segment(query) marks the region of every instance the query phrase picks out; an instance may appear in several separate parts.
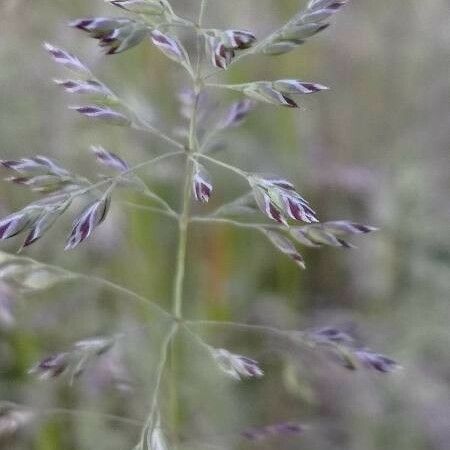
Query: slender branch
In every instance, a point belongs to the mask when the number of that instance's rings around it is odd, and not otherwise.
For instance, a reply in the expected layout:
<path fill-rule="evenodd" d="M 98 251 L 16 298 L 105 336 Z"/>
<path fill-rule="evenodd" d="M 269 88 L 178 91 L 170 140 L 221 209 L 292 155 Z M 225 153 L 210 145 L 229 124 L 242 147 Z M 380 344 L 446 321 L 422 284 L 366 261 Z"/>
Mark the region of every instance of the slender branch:
<path fill-rule="evenodd" d="M 131 173 L 133 173 L 142 168 L 151 164 L 153 164 L 161 161 L 168 158 L 179 155 L 184 154 L 184 151 L 176 151 L 174 152 L 166 153 L 155 157 L 151 159 L 138 164 L 123 172 L 116 177 L 117 180 L 119 180 L 125 176 Z"/>
<path fill-rule="evenodd" d="M 201 90 L 196 77 L 192 80 L 194 84 L 195 98 L 189 129 L 189 146 L 187 154 L 185 172 L 185 181 L 182 194 L 183 202 L 182 210 L 179 220 L 179 234 L 177 255 L 176 272 L 174 284 L 173 307 L 173 313 L 175 317 L 182 318 L 183 285 L 185 272 L 185 266 L 188 228 L 191 203 L 191 189 L 193 174 L 193 163 L 192 158 L 197 148 L 197 140 L 196 131 L 198 107 Z M 197 64 L 197 76 L 201 65 Z"/>
<path fill-rule="evenodd" d="M 162 160 L 170 157 L 179 155 L 185 153 L 181 151 L 176 151 L 178 152 L 174 152 L 163 154 L 135 166 L 128 170 L 123 172 L 113 180 L 111 185 L 108 189 L 113 190 L 123 177 L 128 174 L 133 173 L 137 181 L 143 189 L 143 193 L 148 197 L 157 202 L 165 208 L 167 212 L 171 214 L 172 216 L 176 216 L 177 214 L 165 200 L 149 189 L 146 183 L 139 177 L 134 173 L 139 169 L 150 164 L 153 164 Z"/>
<path fill-rule="evenodd" d="M 173 307 L 172 313 L 180 319 L 182 315 L 182 298 L 183 284 L 185 272 L 185 265 L 187 241 L 187 233 L 189 221 L 192 177 L 192 163 L 191 158 L 187 157 L 186 160 L 185 177 L 185 181 L 183 189 L 183 201 L 182 212 L 179 219 L 179 240 L 177 254 L 177 262 L 174 286 Z M 189 138 L 189 154 L 194 153 L 196 141 L 195 132 L 196 120 L 199 94 L 197 94 L 191 120 Z"/>
<path fill-rule="evenodd" d="M 179 217 L 178 246 L 176 258 L 176 269 L 174 281 L 172 309 L 172 313 L 178 320 L 182 320 L 183 293 L 186 264 L 187 241 L 188 235 L 188 228 L 190 220 L 191 198 L 191 189 L 193 178 L 193 166 L 194 162 L 192 156 L 198 150 L 197 127 L 197 119 L 199 102 L 202 86 L 200 81 L 201 53 L 201 36 L 197 34 L 197 62 L 194 75 L 192 73 L 192 80 L 195 97 L 189 128 L 189 143 L 186 155 L 186 163 L 184 176 L 185 180 L 183 188 L 182 199 L 182 211 Z M 170 397 L 172 417 L 176 426 L 178 417 L 178 404 L 176 379 L 177 369 L 177 353 L 174 344 L 171 349 Z M 206 4 L 206 1 L 202 0 L 198 22 L 201 25 Z"/>
<path fill-rule="evenodd" d="M 220 223 L 232 225 L 240 228 L 255 229 L 274 229 L 278 230 L 282 229 L 282 226 L 273 224 L 259 223 L 248 223 L 237 221 L 232 219 L 207 216 L 202 217 L 200 216 L 195 216 L 190 219 L 192 223 L 198 223 L 211 224 Z"/>
<path fill-rule="evenodd" d="M 177 148 L 182 149 L 186 148 L 184 144 L 174 139 L 167 135 L 163 132 L 159 130 L 143 119 L 139 117 L 133 112 L 133 116 L 138 120 L 138 123 L 133 123 L 131 128 L 141 131 L 147 132 L 155 136 L 156 136 Z"/>
<path fill-rule="evenodd" d="M 183 289 L 183 285 L 185 273 L 185 265 L 187 242 L 187 232 L 189 221 L 190 199 L 190 189 L 192 177 L 192 165 L 191 161 L 188 157 L 186 160 L 185 181 L 183 191 L 183 208 L 179 220 L 179 229 L 178 244 L 176 260 L 177 262 L 174 283 L 173 305 L 172 312 L 176 317 L 181 318 L 182 314 Z"/>
<path fill-rule="evenodd" d="M 111 98 L 115 101 L 119 103 L 130 113 L 134 120 L 131 126 L 133 128 L 141 131 L 145 131 L 153 135 L 158 137 L 163 140 L 180 149 L 184 149 L 184 145 L 163 132 L 152 125 L 146 120 L 139 115 L 131 106 L 126 103 L 110 88 L 103 83 L 89 70 L 90 78 L 99 83 L 106 88 Z"/>
<path fill-rule="evenodd" d="M 232 90 L 239 91 L 242 86 L 244 86 L 244 84 L 230 84 L 212 83 L 205 83 L 205 87 L 209 87 L 214 88 Z"/>
<path fill-rule="evenodd" d="M 137 180 L 142 187 L 143 189 L 143 193 L 149 198 L 155 201 L 161 205 L 162 205 L 164 209 L 167 213 L 173 217 L 177 217 L 177 214 L 167 202 L 162 198 L 151 190 L 147 185 L 141 178 L 137 177 L 136 178 Z"/>
<path fill-rule="evenodd" d="M 142 430 L 139 447 L 143 450 L 146 448 L 144 447 L 146 436 L 154 430 L 154 420 L 158 410 L 158 401 L 162 379 L 167 360 L 169 348 L 172 341 L 178 330 L 178 323 L 174 323 L 170 328 L 162 343 L 161 349 L 160 360 L 156 371 L 155 380 L 155 386 L 153 390 L 150 407 L 150 412 L 146 421 L 146 423 Z"/>
<path fill-rule="evenodd" d="M 188 323 L 189 322 L 182 322 L 183 328 L 187 333 L 187 334 L 191 336 L 195 342 L 199 344 L 201 348 L 203 348 L 210 356 L 211 354 L 211 346 L 206 343 L 201 337 L 201 336 L 196 333 L 189 328 Z"/>
<path fill-rule="evenodd" d="M 170 212 L 165 209 L 150 206 L 146 205 L 142 205 L 137 203 L 126 201 L 120 201 L 119 203 L 125 206 L 132 208 L 156 213 L 173 219 L 178 220 L 178 215 L 175 211 L 175 213 Z"/>
<path fill-rule="evenodd" d="M 276 335 L 280 337 L 288 338 L 288 337 L 292 336 L 292 333 L 301 333 L 296 331 L 288 331 L 269 326 L 253 324 L 247 324 L 238 322 L 222 321 L 189 320 L 183 322 L 188 327 L 219 327 L 240 329 L 245 331 L 249 331 L 267 333 Z"/>
<path fill-rule="evenodd" d="M 193 154 L 194 157 L 200 157 L 226 169 L 238 174 L 246 179 L 248 179 L 249 174 L 246 172 L 236 167 L 216 159 L 204 154 L 198 152 Z"/>
<path fill-rule="evenodd" d="M 208 147 L 212 141 L 222 130 L 218 128 L 214 128 L 208 133 L 206 133 L 199 149 L 199 153 L 203 154 L 207 152 L 208 148 Z"/>
<path fill-rule="evenodd" d="M 174 281 L 173 299 L 172 306 L 172 313 L 177 319 L 181 320 L 182 316 L 183 294 L 184 280 L 185 276 L 188 228 L 190 220 L 191 196 L 191 188 L 193 177 L 193 162 L 190 156 L 195 150 L 197 145 L 196 132 L 196 128 L 197 114 L 200 90 L 195 86 L 196 96 L 192 116 L 190 121 L 189 142 L 189 148 L 186 156 L 185 179 L 182 196 L 183 200 L 182 212 L 179 217 L 178 246 L 176 260 L 176 269 Z M 178 405 L 176 384 L 177 362 L 177 355 L 174 345 L 171 350 L 171 380 L 170 384 L 171 388 L 170 398 L 172 415 L 176 425 L 178 414 Z"/>
<path fill-rule="evenodd" d="M 91 184 L 87 187 L 76 191 L 71 193 L 70 198 L 72 199 L 79 196 L 84 195 L 92 191 L 98 190 L 99 187 L 106 185 L 110 185 L 107 190 L 112 191 L 120 182 L 126 176 L 134 173 L 138 170 L 142 168 L 159 162 L 165 159 L 175 156 L 180 155 L 185 153 L 182 151 L 176 151 L 174 152 L 166 153 L 158 156 L 151 159 L 138 164 L 125 171 L 122 172 L 115 177 L 105 179 L 93 184 Z M 173 211 L 170 207 L 169 205 L 169 209 Z"/>
<path fill-rule="evenodd" d="M 58 272 L 62 275 L 66 275 L 68 279 L 79 278 L 91 283 L 102 285 L 112 290 L 123 294 L 141 304 L 151 307 L 159 313 L 167 317 L 172 317 L 172 315 L 155 302 L 127 288 L 106 279 L 93 275 L 84 274 L 79 272 L 72 271 L 61 267 L 41 262 L 29 257 L 19 256 L 14 256 L 10 255 L 10 258 L 24 261 L 53 270 L 58 273 Z"/>
<path fill-rule="evenodd" d="M 183 23 L 175 23 L 171 22 L 173 23 L 163 23 L 158 25 L 158 29 L 171 28 L 176 28 L 176 27 L 193 29 L 197 28 L 195 24 L 191 22 Z M 187 19 L 182 19 L 185 20 Z"/>
<path fill-rule="evenodd" d="M 241 322 L 219 321 L 208 321 L 202 320 L 196 321 L 192 320 L 182 321 L 183 327 L 194 340 L 196 342 L 206 351 L 211 355 L 212 348 L 203 340 L 201 336 L 192 330 L 191 328 L 203 327 L 222 328 L 231 328 L 248 332 L 254 332 L 264 334 L 272 335 L 280 339 L 285 340 L 293 344 L 308 348 L 320 345 L 310 339 L 307 332 L 292 330 L 284 330 L 274 327 L 264 325 L 240 323 Z M 325 343 L 324 345 L 332 348 L 336 348 L 336 345 L 332 343 L 329 344 Z"/>
<path fill-rule="evenodd" d="M 202 35 L 198 34 L 196 43 L 197 55 L 197 59 L 195 73 L 195 78 L 198 79 L 200 78 L 200 66 L 202 58 L 201 45 L 201 41 Z M 197 30 L 201 32 L 203 22 L 207 4 L 207 0 L 202 0 L 201 2 L 198 20 Z"/>
<path fill-rule="evenodd" d="M 94 411 L 60 408 L 52 408 L 34 407 L 17 403 L 16 402 L 2 401 L 0 405 L 3 405 L 15 408 L 22 408 L 28 410 L 32 413 L 37 413 L 40 415 L 64 415 L 82 418 L 88 418 L 88 417 L 104 419 L 138 427 L 141 427 L 143 423 L 142 421 L 121 416 Z"/>
<path fill-rule="evenodd" d="M 226 217 L 226 211 L 230 209 L 228 208 L 239 207 L 239 206 L 243 207 L 247 206 L 248 200 L 254 200 L 253 190 L 251 188 L 250 190 L 228 202 L 223 204 L 210 213 L 210 217 Z"/>
<path fill-rule="evenodd" d="M 191 327 L 232 328 L 239 330 L 250 332 L 254 332 L 272 335 L 285 340 L 292 344 L 301 346 L 308 349 L 315 348 L 326 348 L 341 351 L 345 351 L 345 347 L 338 342 L 328 341 L 318 341 L 311 337 L 309 331 L 289 330 L 284 330 L 274 327 L 264 325 L 240 323 L 241 322 L 221 321 L 189 320 L 185 320 L 182 325 L 187 329 Z M 199 335 L 196 339 L 203 346 L 208 346 Z M 191 332 L 191 335 L 196 335 L 196 332 Z"/>
<path fill-rule="evenodd" d="M 192 320 L 187 320 L 182 323 L 186 329 L 192 327 L 209 328 L 231 328 L 248 332 L 252 332 L 271 335 L 284 339 L 295 345 L 301 345 L 302 347 L 309 348 L 321 345 L 325 347 L 340 348 L 338 344 L 332 343 L 317 343 L 308 336 L 308 332 L 296 330 L 285 330 L 270 326 L 254 324 L 248 324 L 239 322 L 225 321 Z M 201 341 L 203 345 L 207 345 L 199 336 L 197 341 Z M 195 335 L 197 333 L 193 332 L 191 333 Z"/>
<path fill-rule="evenodd" d="M 201 28 L 202 26 L 206 10 L 207 2 L 207 0 L 202 0 L 201 2 L 199 15 L 198 22 L 198 27 Z"/>
<path fill-rule="evenodd" d="M 177 214 L 165 200 L 150 189 L 144 181 L 140 177 L 133 173 L 133 179 L 142 189 L 141 193 L 142 193 L 148 198 L 156 202 L 162 206 L 166 212 L 175 217 Z M 110 185 L 103 194 L 105 196 L 110 194 L 116 187 L 120 182 L 122 177 L 118 177 L 112 180 L 108 180 L 112 183 Z"/>
<path fill-rule="evenodd" d="M 99 284 L 109 288 L 114 291 L 122 293 L 131 298 L 133 298 L 137 301 L 147 306 L 150 306 L 160 314 L 168 317 L 172 317 L 172 315 L 157 303 L 129 289 L 108 280 L 95 276 L 81 274 L 77 276 L 93 283 Z"/>

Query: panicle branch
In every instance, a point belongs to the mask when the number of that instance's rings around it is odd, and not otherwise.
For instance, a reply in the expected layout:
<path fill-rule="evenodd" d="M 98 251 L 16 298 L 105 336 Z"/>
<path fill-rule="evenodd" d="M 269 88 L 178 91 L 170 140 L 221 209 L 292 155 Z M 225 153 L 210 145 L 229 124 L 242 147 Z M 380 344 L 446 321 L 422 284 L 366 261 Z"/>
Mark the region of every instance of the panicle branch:
<path fill-rule="evenodd" d="M 61 167 L 53 160 L 39 156 L 17 160 L 1 160 L 0 165 L 6 169 L 18 173 L 19 177 L 8 177 L 8 181 L 29 187 L 33 190 L 49 195 L 28 205 L 23 209 L 0 220 L 0 241 L 11 238 L 28 231 L 23 246 L 27 247 L 41 238 L 67 210 L 75 199 L 79 197 L 94 195 L 95 200 L 91 202 L 75 220 L 65 249 L 73 249 L 88 238 L 93 232 L 105 219 L 108 213 L 111 200 L 112 191 L 122 183 L 138 191 L 142 191 L 146 196 L 162 205 L 169 214 L 175 217 L 177 213 L 161 198 L 152 192 L 135 173 L 139 169 L 154 164 L 171 157 L 183 154 L 181 151 L 166 153 L 132 167 L 117 155 L 102 148 L 93 146 L 92 150 L 100 164 L 116 171 L 116 176 L 108 177 L 100 176 L 100 181 L 92 182 L 85 178 L 69 172 Z M 99 188 L 106 186 L 104 192 Z"/>

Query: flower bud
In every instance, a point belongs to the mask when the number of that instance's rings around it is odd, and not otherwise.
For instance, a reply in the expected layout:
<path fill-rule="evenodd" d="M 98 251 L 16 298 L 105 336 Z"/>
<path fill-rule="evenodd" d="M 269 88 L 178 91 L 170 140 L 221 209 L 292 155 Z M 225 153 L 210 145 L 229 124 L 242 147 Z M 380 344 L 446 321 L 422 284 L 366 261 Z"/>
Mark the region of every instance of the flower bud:
<path fill-rule="evenodd" d="M 308 4 L 305 10 L 299 13 L 289 22 L 277 32 L 272 35 L 273 37 L 264 45 L 261 48 L 262 53 L 273 55 L 284 54 L 296 48 L 304 43 L 306 39 L 326 29 L 330 24 L 325 22 L 328 19 L 342 8 L 347 2 L 347 0 L 311 0 Z"/>
<path fill-rule="evenodd" d="M 382 373 L 390 373 L 399 369 L 401 367 L 395 361 L 383 355 L 373 352 L 369 350 L 361 349 L 363 350 L 358 350 L 354 353 L 357 359 L 366 367 Z"/>
<path fill-rule="evenodd" d="M 110 102 L 113 98 L 111 91 L 103 84 L 95 80 L 77 80 L 69 79 L 63 80 L 55 79 L 54 82 L 59 86 L 63 87 L 65 91 L 71 94 L 85 94 L 90 95 L 96 97 L 100 97 L 107 98 Z"/>
<path fill-rule="evenodd" d="M 288 27 L 282 34 L 283 39 L 286 39 L 286 41 L 295 41 L 294 45 L 298 45 L 303 42 L 303 40 L 312 36 L 324 30 L 329 27 L 329 24 L 311 23 L 302 23 L 304 24 L 295 25 L 292 27 Z"/>
<path fill-rule="evenodd" d="M 370 226 L 347 221 L 334 221 L 330 222 L 319 223 L 301 227 L 294 227 L 290 229 L 291 235 L 301 244 L 311 247 L 318 247 L 325 245 L 337 247 L 351 248 L 355 247 L 351 243 L 347 241 L 347 237 L 353 235 L 366 234 L 377 230 L 376 228 Z"/>
<path fill-rule="evenodd" d="M 279 55 L 287 53 L 291 51 L 300 45 L 305 41 L 299 40 L 301 41 L 289 40 L 282 40 L 284 41 L 279 41 L 266 44 L 262 49 L 262 53 L 269 55 Z"/>
<path fill-rule="evenodd" d="M 344 345 L 351 345 L 355 340 L 348 334 L 338 329 L 330 327 L 325 327 L 311 332 L 311 336 L 314 341 L 318 343 L 330 343 Z"/>
<path fill-rule="evenodd" d="M 94 153 L 98 161 L 102 164 L 119 172 L 124 172 L 129 170 L 129 165 L 124 160 L 114 153 L 107 150 L 100 146 L 91 146 L 91 149 Z"/>
<path fill-rule="evenodd" d="M 258 378 L 263 376 L 263 372 L 259 366 L 259 362 L 241 355 L 233 354 L 224 349 L 210 349 L 214 358 L 223 372 L 229 375 L 233 378 L 239 381 L 243 378 L 250 378 L 254 377 Z"/>
<path fill-rule="evenodd" d="M 53 58 L 55 62 L 63 65 L 74 72 L 78 73 L 82 75 L 90 75 L 90 71 L 82 64 L 78 58 L 66 51 L 62 49 L 56 47 L 48 43 L 44 43 L 44 47 L 50 54 Z"/>
<path fill-rule="evenodd" d="M 84 18 L 73 21 L 70 25 L 86 32 L 93 38 L 99 40 L 99 46 L 107 48 L 107 54 L 116 54 L 129 49 L 139 44 L 144 39 L 148 32 L 148 27 L 144 24 L 129 19 L 117 18 Z"/>
<path fill-rule="evenodd" d="M 90 236 L 96 227 L 97 227 L 105 220 L 110 204 L 110 197 L 106 196 L 98 200 L 88 207 L 74 223 L 73 228 L 66 245 L 66 250 L 73 249 Z"/>
<path fill-rule="evenodd" d="M 104 121 L 109 124 L 121 126 L 127 126 L 131 124 L 131 121 L 126 116 L 119 112 L 106 107 L 95 105 L 88 105 L 84 106 L 73 106 L 69 108 L 74 110 L 87 117 Z"/>
<path fill-rule="evenodd" d="M 235 51 L 244 50 L 252 46 L 256 40 L 256 37 L 250 32 L 242 30 L 226 30 L 224 31 L 212 29 L 210 30 L 206 30 L 207 34 L 206 42 L 207 46 L 207 52 L 211 53 L 212 63 L 214 66 L 222 69 L 226 69 L 235 56 Z"/>
<path fill-rule="evenodd" d="M 69 353 L 59 353 L 48 357 L 39 362 L 29 370 L 29 373 L 37 375 L 40 379 L 44 380 L 46 379 L 55 378 L 63 374 L 68 367 L 70 362 L 69 359 Z"/>
<path fill-rule="evenodd" d="M 0 240 L 4 240 L 15 236 L 19 234 L 25 230 L 31 223 L 33 218 L 29 210 L 28 212 L 26 209 L 10 215 L 0 221 Z"/>
<path fill-rule="evenodd" d="M 36 174 L 38 175 L 51 174 L 65 177 L 70 175 L 69 172 L 60 166 L 53 160 L 43 156 L 38 155 L 31 158 L 23 158 L 17 161 L 11 160 L 0 160 L 0 165 L 7 169 L 12 170 L 24 175 L 31 175 Z"/>
<path fill-rule="evenodd" d="M 196 200 L 202 203 L 206 203 L 208 202 L 213 190 L 213 187 L 209 175 L 206 171 L 204 167 L 198 163 L 195 163 L 193 179 L 193 190 L 194 196 Z"/>
<path fill-rule="evenodd" d="M 296 192 L 294 186 L 289 181 L 282 179 L 263 177 L 254 175 L 249 178 L 249 182 L 253 189 L 256 201 L 261 210 L 269 217 L 280 223 L 287 224 L 284 214 L 295 220 L 303 221 L 309 223 L 314 222 L 318 222 L 314 212 L 310 207 L 307 201 Z"/>
<path fill-rule="evenodd" d="M 179 41 L 175 38 L 169 36 L 157 30 L 153 30 L 151 34 L 151 38 L 154 45 L 163 53 L 169 58 L 183 65 L 187 63 L 189 59 L 186 51 Z"/>
<path fill-rule="evenodd" d="M 235 55 L 234 49 L 227 47 L 219 38 L 215 37 L 211 37 L 209 40 L 209 46 L 211 50 L 212 64 L 216 67 L 223 69 L 226 69 L 231 62 Z"/>
<path fill-rule="evenodd" d="M 243 85 L 242 90 L 245 95 L 256 100 L 268 103 L 294 108 L 298 107 L 297 103 L 293 99 L 281 92 L 273 88 L 273 83 L 269 82 L 261 81 L 259 82 L 250 83 Z"/>
<path fill-rule="evenodd" d="M 53 208 L 45 209 L 41 215 L 33 224 L 27 236 L 23 245 L 25 247 L 29 246 L 34 243 L 41 238 L 46 231 L 51 227 L 64 211 L 68 208 L 70 204 L 70 200 L 60 204 L 56 204 Z"/>
<path fill-rule="evenodd" d="M 308 22 L 321 22 L 327 19 L 333 15 L 341 9 L 346 4 L 346 0 L 336 1 L 338 0 L 323 0 L 325 1 L 312 2 L 310 3 L 308 12 L 302 16 L 303 21 Z"/>
<path fill-rule="evenodd" d="M 257 185 L 253 185 L 253 191 L 254 197 L 258 207 L 266 216 L 275 221 L 279 223 L 287 226 L 287 222 L 285 218 L 276 204 L 272 200 L 268 194 L 266 190 Z"/>
<path fill-rule="evenodd" d="M 282 234 L 274 231 L 269 230 L 265 230 L 264 233 L 269 239 L 276 248 L 284 254 L 290 257 L 300 268 L 305 269 L 305 263 L 303 258 L 301 254 L 297 250 L 293 243 Z"/>
<path fill-rule="evenodd" d="M 299 95 L 306 94 L 310 94 L 322 91 L 323 90 L 328 90 L 329 88 L 323 85 L 317 83 L 309 82 L 305 82 L 298 80 L 292 80 L 288 79 L 286 80 L 278 80 L 273 83 L 274 88 L 286 94 L 295 94 Z"/>
<path fill-rule="evenodd" d="M 246 99 L 233 103 L 229 109 L 227 114 L 223 121 L 219 125 L 220 129 L 235 127 L 241 124 L 254 107 L 254 102 L 247 99 Z"/>
<path fill-rule="evenodd" d="M 251 47 L 256 40 L 256 37 L 251 32 L 240 30 L 228 30 L 224 32 L 225 43 L 228 47 L 233 49 L 240 50 L 246 49 Z"/>

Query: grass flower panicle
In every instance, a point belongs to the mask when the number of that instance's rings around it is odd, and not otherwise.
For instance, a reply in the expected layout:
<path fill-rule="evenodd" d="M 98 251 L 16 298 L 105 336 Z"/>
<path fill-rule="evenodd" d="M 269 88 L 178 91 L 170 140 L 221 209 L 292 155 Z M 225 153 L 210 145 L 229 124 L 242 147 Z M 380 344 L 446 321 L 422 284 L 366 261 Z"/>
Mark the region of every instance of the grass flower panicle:
<path fill-rule="evenodd" d="M 275 106 L 298 107 L 298 97 L 327 90 L 323 84 L 292 79 L 245 81 L 239 84 L 222 84 L 206 83 L 211 67 L 224 71 L 242 59 L 257 54 L 273 55 L 291 51 L 328 27 L 329 21 L 347 2 L 332 0 L 312 0 L 283 26 L 265 38 L 259 39 L 250 31 L 230 28 L 221 30 L 203 27 L 207 0 L 201 0 L 199 18 L 195 22 L 177 15 L 168 0 L 107 0 L 131 17 L 91 17 L 73 20 L 70 25 L 95 39 L 109 56 L 130 50 L 137 45 L 152 44 L 166 57 L 184 68 L 191 82 L 191 88 L 181 96 L 181 114 L 188 122 L 179 139 L 160 130 L 128 105 L 74 55 L 49 43 L 43 44 L 54 61 L 72 73 L 71 77 L 54 80 L 68 93 L 87 100 L 80 105 L 69 107 L 89 120 L 146 132 L 164 142 L 168 149 L 165 153 L 133 166 L 120 156 L 97 144 L 91 147 L 92 155 L 101 168 L 111 173 L 90 179 L 72 172 L 50 158 L 43 156 L 0 161 L 1 167 L 11 175 L 6 180 L 39 193 L 39 199 L 0 220 L 0 240 L 10 239 L 25 233 L 24 248 L 46 237 L 59 218 L 73 208 L 75 198 L 85 203 L 81 212 L 77 212 L 66 243 L 66 250 L 73 250 L 96 233 L 101 233 L 116 191 L 130 190 L 145 198 L 148 203 L 136 205 L 149 212 L 166 216 L 177 224 L 177 248 L 174 266 L 172 309 L 167 311 L 154 302 L 124 287 L 98 277 L 80 274 L 40 263 L 26 257 L 0 254 L 0 280 L 5 289 L 21 293 L 45 289 L 69 279 L 80 279 L 101 285 L 151 309 L 169 323 L 162 340 L 151 393 L 147 420 L 141 426 L 141 436 L 135 450 L 164 450 L 172 447 L 165 433 L 167 420 L 160 404 L 163 385 L 172 378 L 172 405 L 177 405 L 177 390 L 172 377 L 165 376 L 170 361 L 172 373 L 176 371 L 177 355 L 174 346 L 176 336 L 184 330 L 203 348 L 220 370 L 235 380 L 258 379 L 264 375 L 261 364 L 252 358 L 209 346 L 194 329 L 196 325 L 233 327 L 244 330 L 270 334 L 310 348 L 325 349 L 337 357 L 340 364 L 350 369 L 363 367 L 382 373 L 392 372 L 399 366 L 390 358 L 357 346 L 350 335 L 332 327 L 304 332 L 289 332 L 261 325 L 232 322 L 196 322 L 184 320 L 183 311 L 188 236 L 191 228 L 197 224 L 224 224 L 261 232 L 277 250 L 290 258 L 302 269 L 307 265 L 297 246 L 318 247 L 327 246 L 351 248 L 348 237 L 373 232 L 376 228 L 346 220 L 321 222 L 309 202 L 301 196 L 293 184 L 284 178 L 259 175 L 235 166 L 209 155 L 215 135 L 241 125 L 260 102 Z M 93 369 L 111 349 L 119 337 L 84 339 L 68 350 L 43 358 L 29 371 L 42 379 L 53 379 L 70 372 L 72 381 Z M 139 176 L 139 171 L 166 159 L 175 160 L 175 155 L 184 161 L 180 211 L 176 211 L 165 199 L 155 193 Z M 191 211 L 192 198 L 203 204 L 208 202 L 213 192 L 214 183 L 209 174 L 210 164 L 247 181 L 251 191 L 209 215 L 194 216 Z M 206 89 L 231 90 L 240 96 L 213 125 L 209 126 L 211 104 L 205 109 Z M 242 436 L 255 442 L 282 435 L 302 435 L 304 426 L 293 422 L 283 423 L 243 431 Z M 0 412 L 0 433 L 17 428 L 29 420 L 26 412 L 11 409 Z M 237 219 L 236 214 L 245 211 L 257 212 L 259 208 L 261 220 L 255 223 Z M 197 44 L 194 49 L 183 42 L 187 32 Z M 39 284 L 32 276 L 40 273 Z"/>

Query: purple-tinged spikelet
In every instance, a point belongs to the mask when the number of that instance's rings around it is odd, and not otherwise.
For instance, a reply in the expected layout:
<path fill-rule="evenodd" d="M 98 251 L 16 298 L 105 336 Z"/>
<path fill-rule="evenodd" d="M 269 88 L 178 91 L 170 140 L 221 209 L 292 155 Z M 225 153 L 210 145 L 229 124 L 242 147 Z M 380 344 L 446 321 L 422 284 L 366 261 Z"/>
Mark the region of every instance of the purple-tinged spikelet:
<path fill-rule="evenodd" d="M 85 116 L 90 118 L 102 120 L 110 124 L 122 126 L 126 126 L 130 125 L 131 121 L 127 117 L 121 113 L 112 109 L 106 107 L 94 105 L 87 105 L 85 106 L 71 106 L 70 109 L 74 110 Z"/>
<path fill-rule="evenodd" d="M 300 268 L 305 269 L 305 263 L 303 258 L 294 245 L 291 240 L 287 238 L 282 234 L 278 232 L 270 230 L 264 230 L 264 233 L 269 239 L 276 248 L 284 254 L 291 258 Z"/>
<path fill-rule="evenodd" d="M 105 166 L 115 170 L 119 172 L 125 172 L 130 168 L 127 162 L 125 161 L 116 154 L 109 151 L 100 146 L 91 146 L 91 150 L 95 155 L 98 161 Z"/>
<path fill-rule="evenodd" d="M 219 349 L 211 348 L 211 353 L 222 371 L 238 381 L 244 378 L 258 378 L 263 376 L 264 374 L 257 361 L 241 355 L 231 353 L 224 349 Z"/>
<path fill-rule="evenodd" d="M 169 58 L 181 64 L 186 64 L 188 60 L 188 56 L 184 48 L 181 44 L 177 39 L 167 35 L 157 30 L 153 30 L 151 33 L 151 38 L 154 45 L 163 53 Z"/>
<path fill-rule="evenodd" d="M 254 107 L 254 102 L 248 99 L 244 99 L 236 102 L 232 104 L 228 111 L 226 116 L 220 124 L 219 127 L 221 129 L 230 128 L 238 126 L 245 120 Z"/>
<path fill-rule="evenodd" d="M 398 363 L 390 358 L 367 349 L 362 349 L 355 351 L 354 355 L 361 364 L 365 367 L 376 371 L 382 373 L 390 373 L 395 371 L 399 369 L 400 367 Z"/>
<path fill-rule="evenodd" d="M 90 75 L 90 71 L 81 63 L 79 59 L 67 51 L 60 48 L 54 46 L 48 43 L 44 43 L 44 47 L 50 54 L 53 58 L 55 62 L 63 65 L 69 69 L 77 73 L 84 75 Z"/>
<path fill-rule="evenodd" d="M 293 185 L 288 180 L 270 178 L 254 175 L 249 178 L 249 182 L 252 188 L 257 203 L 262 212 L 272 219 L 283 224 L 287 224 L 285 215 L 295 220 L 307 222 L 307 223 L 318 222 L 315 213 L 304 198 L 297 193 Z"/>
<path fill-rule="evenodd" d="M 58 353 L 45 358 L 39 362 L 29 370 L 29 373 L 36 375 L 41 379 L 45 379 L 56 378 L 61 375 L 65 372 L 69 365 L 69 353 Z"/>
<path fill-rule="evenodd" d="M 65 248 L 67 250 L 73 249 L 85 240 L 91 235 L 95 228 L 99 226 L 105 220 L 110 204 L 110 197 L 106 196 L 96 201 L 86 209 L 74 223 L 73 227 Z"/>
<path fill-rule="evenodd" d="M 209 175 L 204 167 L 200 163 L 195 163 L 193 178 L 193 192 L 195 199 L 199 202 L 203 203 L 207 203 L 211 196 L 213 190 L 213 186 L 210 179 Z"/>
<path fill-rule="evenodd" d="M 32 221 L 32 217 L 27 210 L 23 210 L 16 213 L 10 215 L 0 221 L 0 240 L 4 240 L 15 236 L 19 234 L 25 230 L 29 225 Z"/>

